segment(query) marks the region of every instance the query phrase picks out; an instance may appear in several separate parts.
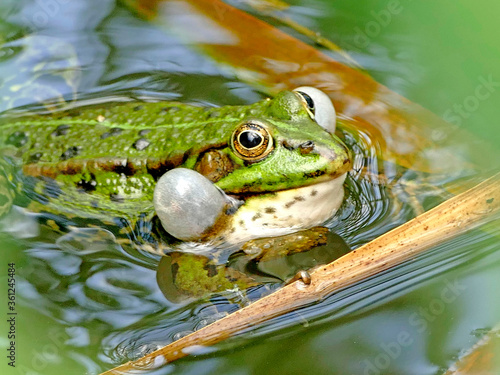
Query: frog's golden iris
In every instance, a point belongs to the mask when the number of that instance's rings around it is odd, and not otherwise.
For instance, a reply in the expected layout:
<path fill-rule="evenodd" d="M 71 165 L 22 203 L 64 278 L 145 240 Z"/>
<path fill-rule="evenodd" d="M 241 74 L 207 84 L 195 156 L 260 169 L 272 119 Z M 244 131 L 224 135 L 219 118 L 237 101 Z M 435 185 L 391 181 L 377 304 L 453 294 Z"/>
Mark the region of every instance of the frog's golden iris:
<path fill-rule="evenodd" d="M 231 144 L 236 154 L 242 159 L 249 162 L 255 162 L 260 161 L 266 157 L 274 148 L 273 138 L 265 125 L 256 121 L 251 121 L 241 124 L 232 135 Z"/>

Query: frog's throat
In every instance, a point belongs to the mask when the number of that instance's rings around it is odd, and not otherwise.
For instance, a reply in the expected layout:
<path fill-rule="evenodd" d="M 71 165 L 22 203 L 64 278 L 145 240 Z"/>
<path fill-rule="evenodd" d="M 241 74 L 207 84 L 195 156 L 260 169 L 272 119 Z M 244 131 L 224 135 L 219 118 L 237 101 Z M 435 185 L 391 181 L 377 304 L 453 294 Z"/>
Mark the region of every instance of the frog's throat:
<path fill-rule="evenodd" d="M 322 224 L 334 215 L 341 205 L 344 197 L 344 183 L 347 173 L 334 179 L 319 183 L 299 188 L 280 191 L 273 194 L 256 195 L 248 198 L 233 216 L 231 223 L 224 236 L 224 242 L 228 244 L 240 244 L 255 238 L 285 235 L 303 229 L 314 227 Z"/>

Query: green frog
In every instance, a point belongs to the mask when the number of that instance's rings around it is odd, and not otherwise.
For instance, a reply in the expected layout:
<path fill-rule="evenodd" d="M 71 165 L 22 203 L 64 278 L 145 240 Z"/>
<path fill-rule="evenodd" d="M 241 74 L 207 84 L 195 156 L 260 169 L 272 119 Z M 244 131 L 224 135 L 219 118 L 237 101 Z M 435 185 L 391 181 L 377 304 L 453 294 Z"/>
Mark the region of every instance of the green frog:
<path fill-rule="evenodd" d="M 176 251 L 205 254 L 224 248 L 228 255 L 244 244 L 262 237 L 283 236 L 320 225 L 336 213 L 344 198 L 343 182 L 352 164 L 351 152 L 335 134 L 336 120 L 335 109 L 326 94 L 312 87 L 301 87 L 293 91 L 283 91 L 276 96 L 247 106 L 201 107 L 169 102 L 126 102 L 74 108 L 47 114 L 30 115 L 13 113 L 0 119 L 0 142 L 3 170 L 2 179 L 30 199 L 25 205 L 32 211 L 63 215 L 71 220 L 89 220 L 110 226 L 136 246 L 144 250 L 163 255 Z M 5 192 L 3 202 L 13 202 L 13 196 Z M 10 204 L 3 204 L 3 211 L 7 210 Z"/>

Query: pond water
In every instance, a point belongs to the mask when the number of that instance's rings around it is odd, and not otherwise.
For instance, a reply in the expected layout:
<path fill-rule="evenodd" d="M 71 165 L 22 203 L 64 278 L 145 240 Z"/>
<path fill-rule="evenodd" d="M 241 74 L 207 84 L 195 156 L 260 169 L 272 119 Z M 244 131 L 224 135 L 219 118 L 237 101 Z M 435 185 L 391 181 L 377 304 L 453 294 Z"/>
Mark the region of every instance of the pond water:
<path fill-rule="evenodd" d="M 459 356 L 476 343 L 481 334 L 499 323 L 500 231 L 498 221 L 440 245 L 412 261 L 342 291 L 314 305 L 270 321 L 242 335 L 174 363 L 149 374 L 289 374 L 302 373 L 337 374 L 442 374 Z M 111 237 L 90 227 L 84 231 L 94 242 L 88 243 L 71 230 L 63 235 L 39 224 L 40 217 L 17 209 L 1 222 L 1 291 L 6 293 L 7 263 L 16 263 L 17 303 L 17 368 L 8 368 L 8 374 L 96 374 L 147 353 L 209 323 L 248 303 L 249 296 L 236 292 L 199 301 L 175 303 L 165 297 L 156 280 L 159 257 L 133 251 L 116 243 Z M 152 98 L 213 106 L 251 103 L 266 96 L 250 83 L 238 81 L 234 72 L 187 45 L 181 38 L 146 22 L 115 1 L 7 0 L 0 4 L 0 42 L 6 43 L 0 51 L 0 111 L 57 98 L 87 103 L 108 98 Z M 499 52 L 496 29 L 499 6 L 492 0 L 472 4 L 466 0 L 425 4 L 400 0 L 394 13 L 383 12 L 395 2 L 367 0 L 363 2 L 316 0 L 296 0 L 283 14 L 335 41 L 378 81 L 498 149 L 500 134 L 496 122 L 500 92 Z M 363 134 L 342 129 L 341 134 L 356 153 L 355 167 L 346 184 L 347 199 L 339 215 L 327 224 L 353 249 L 414 217 L 419 208 L 428 209 L 452 195 L 436 187 L 467 176 L 468 183 L 480 182 L 483 175 L 472 175 L 469 169 L 462 174 L 434 176 L 380 164 L 373 151 L 380 146 Z M 6 319 L 2 318 L 0 347 L 8 348 Z M 254 292 L 266 293 L 280 287 L 276 281 Z M 383 170 L 392 184 L 377 175 Z"/>

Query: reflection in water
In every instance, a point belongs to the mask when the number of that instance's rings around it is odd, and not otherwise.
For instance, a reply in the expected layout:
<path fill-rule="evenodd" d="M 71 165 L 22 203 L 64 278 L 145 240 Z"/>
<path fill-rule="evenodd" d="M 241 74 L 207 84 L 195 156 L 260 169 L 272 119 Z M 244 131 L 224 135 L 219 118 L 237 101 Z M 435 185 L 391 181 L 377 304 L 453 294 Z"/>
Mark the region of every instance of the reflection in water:
<path fill-rule="evenodd" d="M 56 105 L 75 99 L 80 79 L 79 61 L 75 50 L 72 44 L 59 38 L 44 36 L 31 35 L 8 43 L 2 47 L 2 54 L 10 58 L 2 64 L 2 90 L 0 90 L 0 112 L 10 108 L 15 108 L 38 102 L 43 103 L 49 100 Z"/>
<path fill-rule="evenodd" d="M 289 280 L 298 272 L 302 270 L 308 270 L 320 265 L 326 264 L 347 253 L 349 249 L 341 237 L 330 232 L 322 231 L 323 240 L 320 244 L 305 251 L 285 249 L 285 254 L 279 245 L 272 246 L 262 256 L 240 252 L 233 254 L 226 264 L 218 264 L 204 256 L 187 253 L 171 253 L 161 259 L 158 267 L 157 274 L 158 285 L 167 299 L 174 303 L 179 303 L 211 296 L 217 294 L 238 305 L 243 306 L 264 295 L 253 293 L 254 289 L 264 283 L 280 284 Z M 302 237 L 309 231 L 302 231 Z M 279 240 L 279 237 L 272 240 Z"/>

